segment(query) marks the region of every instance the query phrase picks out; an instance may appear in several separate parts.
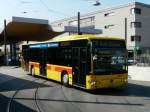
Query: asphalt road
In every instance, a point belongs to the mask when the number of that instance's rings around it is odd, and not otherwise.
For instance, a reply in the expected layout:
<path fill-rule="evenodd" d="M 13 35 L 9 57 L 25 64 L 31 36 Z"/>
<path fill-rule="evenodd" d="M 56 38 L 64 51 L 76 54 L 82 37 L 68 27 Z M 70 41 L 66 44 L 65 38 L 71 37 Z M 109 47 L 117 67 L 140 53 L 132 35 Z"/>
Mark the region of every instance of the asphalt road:
<path fill-rule="evenodd" d="M 0 67 L 0 112 L 150 112 L 150 82 L 138 81 L 129 80 L 129 84 L 127 88 L 122 91 L 113 89 L 102 89 L 97 91 L 89 92 L 83 90 L 78 88 L 72 88 L 65 87 L 58 83 L 52 81 L 39 78 L 35 78 L 28 75 L 19 68 L 5 67 Z"/>

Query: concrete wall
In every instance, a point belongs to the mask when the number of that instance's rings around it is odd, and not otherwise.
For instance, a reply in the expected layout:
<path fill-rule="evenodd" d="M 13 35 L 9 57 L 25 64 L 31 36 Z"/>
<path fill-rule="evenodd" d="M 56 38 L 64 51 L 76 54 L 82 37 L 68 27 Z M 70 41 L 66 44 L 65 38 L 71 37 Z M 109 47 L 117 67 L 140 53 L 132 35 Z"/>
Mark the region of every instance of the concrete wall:
<path fill-rule="evenodd" d="M 122 38 L 125 38 L 125 18 L 127 18 L 127 43 L 129 44 L 127 44 L 130 49 L 131 46 L 135 46 L 133 45 L 135 44 L 130 41 L 130 37 L 131 35 L 135 35 L 135 29 L 131 29 L 130 24 L 131 21 L 135 21 L 135 16 L 131 14 L 130 13 L 130 9 L 134 7 L 136 5 L 132 4 L 134 5 L 129 5 L 125 7 L 121 7 L 108 10 L 101 13 L 98 13 L 96 16 L 96 20 L 95 24 L 96 28 L 102 28 L 103 33 L 99 36 L 110 36 Z M 106 16 L 108 17 L 104 16 L 106 13 L 110 13 L 113 12 L 114 14 L 115 15 Z M 108 28 L 104 28 L 107 26 L 110 26 L 108 25 L 114 25 Z"/>
<path fill-rule="evenodd" d="M 142 27 L 140 28 L 136 28 L 136 33 L 137 35 L 141 35 L 141 39 L 140 46 L 145 47 L 150 47 L 150 6 L 148 7 L 149 6 L 139 5 L 140 4 L 136 5 L 136 7 L 140 8 L 142 12 L 141 15 L 136 15 L 136 21 L 140 21 L 142 23 Z"/>
<path fill-rule="evenodd" d="M 131 41 L 131 36 L 141 35 L 141 42 L 139 42 L 140 46 L 143 47 L 150 47 L 150 36 L 149 38 L 150 32 L 150 14 L 150 5 L 143 4 L 141 3 L 134 2 L 126 5 L 119 6 L 110 8 L 95 12 L 83 15 L 82 15 L 81 19 L 94 16 L 95 18 L 95 22 L 94 22 L 96 30 L 97 29 L 102 29 L 102 34 L 98 35 L 101 36 L 105 36 L 118 37 L 125 38 L 125 24 L 124 19 L 127 18 L 127 47 L 129 50 L 133 50 L 135 47 L 135 41 Z M 76 19 L 76 17 L 72 17 L 70 18 L 64 19 L 59 21 L 53 22 L 52 25 L 59 27 L 60 23 L 61 23 L 62 27 L 66 25 L 68 26 L 69 21 L 77 20 Z M 142 23 L 142 27 L 141 28 L 137 28 L 131 27 L 131 22 L 135 22 L 137 21 Z M 138 14 L 132 14 L 131 12 L 131 8 L 136 8 L 141 8 L 142 11 L 140 15 Z M 68 36 L 69 34 L 70 33 L 66 33 L 62 35 L 60 36 Z M 111 16 L 106 16 L 104 15 L 108 13 L 113 13 L 109 15 Z M 109 28 L 105 28 L 106 26 L 110 26 Z"/>

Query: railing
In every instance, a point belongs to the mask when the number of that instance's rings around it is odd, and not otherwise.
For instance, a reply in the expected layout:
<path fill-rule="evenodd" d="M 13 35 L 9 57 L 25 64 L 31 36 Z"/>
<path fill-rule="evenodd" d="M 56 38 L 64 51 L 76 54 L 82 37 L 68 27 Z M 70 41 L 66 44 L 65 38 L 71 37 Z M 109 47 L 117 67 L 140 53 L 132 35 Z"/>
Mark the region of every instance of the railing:
<path fill-rule="evenodd" d="M 144 52 L 143 50 L 141 54 L 137 54 L 137 55 L 136 62 L 137 60 L 136 65 L 139 66 L 150 66 L 150 50 L 144 50 Z"/>

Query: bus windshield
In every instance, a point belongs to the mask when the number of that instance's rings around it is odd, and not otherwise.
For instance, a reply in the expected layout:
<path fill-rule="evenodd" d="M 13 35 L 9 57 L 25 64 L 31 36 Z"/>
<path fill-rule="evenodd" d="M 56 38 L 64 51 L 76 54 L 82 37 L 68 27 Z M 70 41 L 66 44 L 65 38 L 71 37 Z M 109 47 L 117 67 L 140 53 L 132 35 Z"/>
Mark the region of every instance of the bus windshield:
<path fill-rule="evenodd" d="M 122 48 L 116 46 L 111 48 L 110 45 L 107 49 L 105 45 L 105 47 L 101 47 L 95 46 L 93 44 L 93 62 L 94 74 L 108 74 L 119 73 L 123 73 L 127 72 L 126 55 L 126 50 L 124 47 L 120 47 Z"/>

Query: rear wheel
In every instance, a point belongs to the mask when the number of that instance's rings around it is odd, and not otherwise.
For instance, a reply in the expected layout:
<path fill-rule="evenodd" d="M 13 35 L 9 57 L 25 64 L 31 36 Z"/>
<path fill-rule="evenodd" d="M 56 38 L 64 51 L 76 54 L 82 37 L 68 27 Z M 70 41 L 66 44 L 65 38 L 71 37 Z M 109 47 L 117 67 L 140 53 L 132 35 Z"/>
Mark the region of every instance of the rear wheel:
<path fill-rule="evenodd" d="M 69 77 L 67 73 L 63 73 L 62 77 L 62 81 L 63 85 L 68 86 L 69 84 Z"/>

